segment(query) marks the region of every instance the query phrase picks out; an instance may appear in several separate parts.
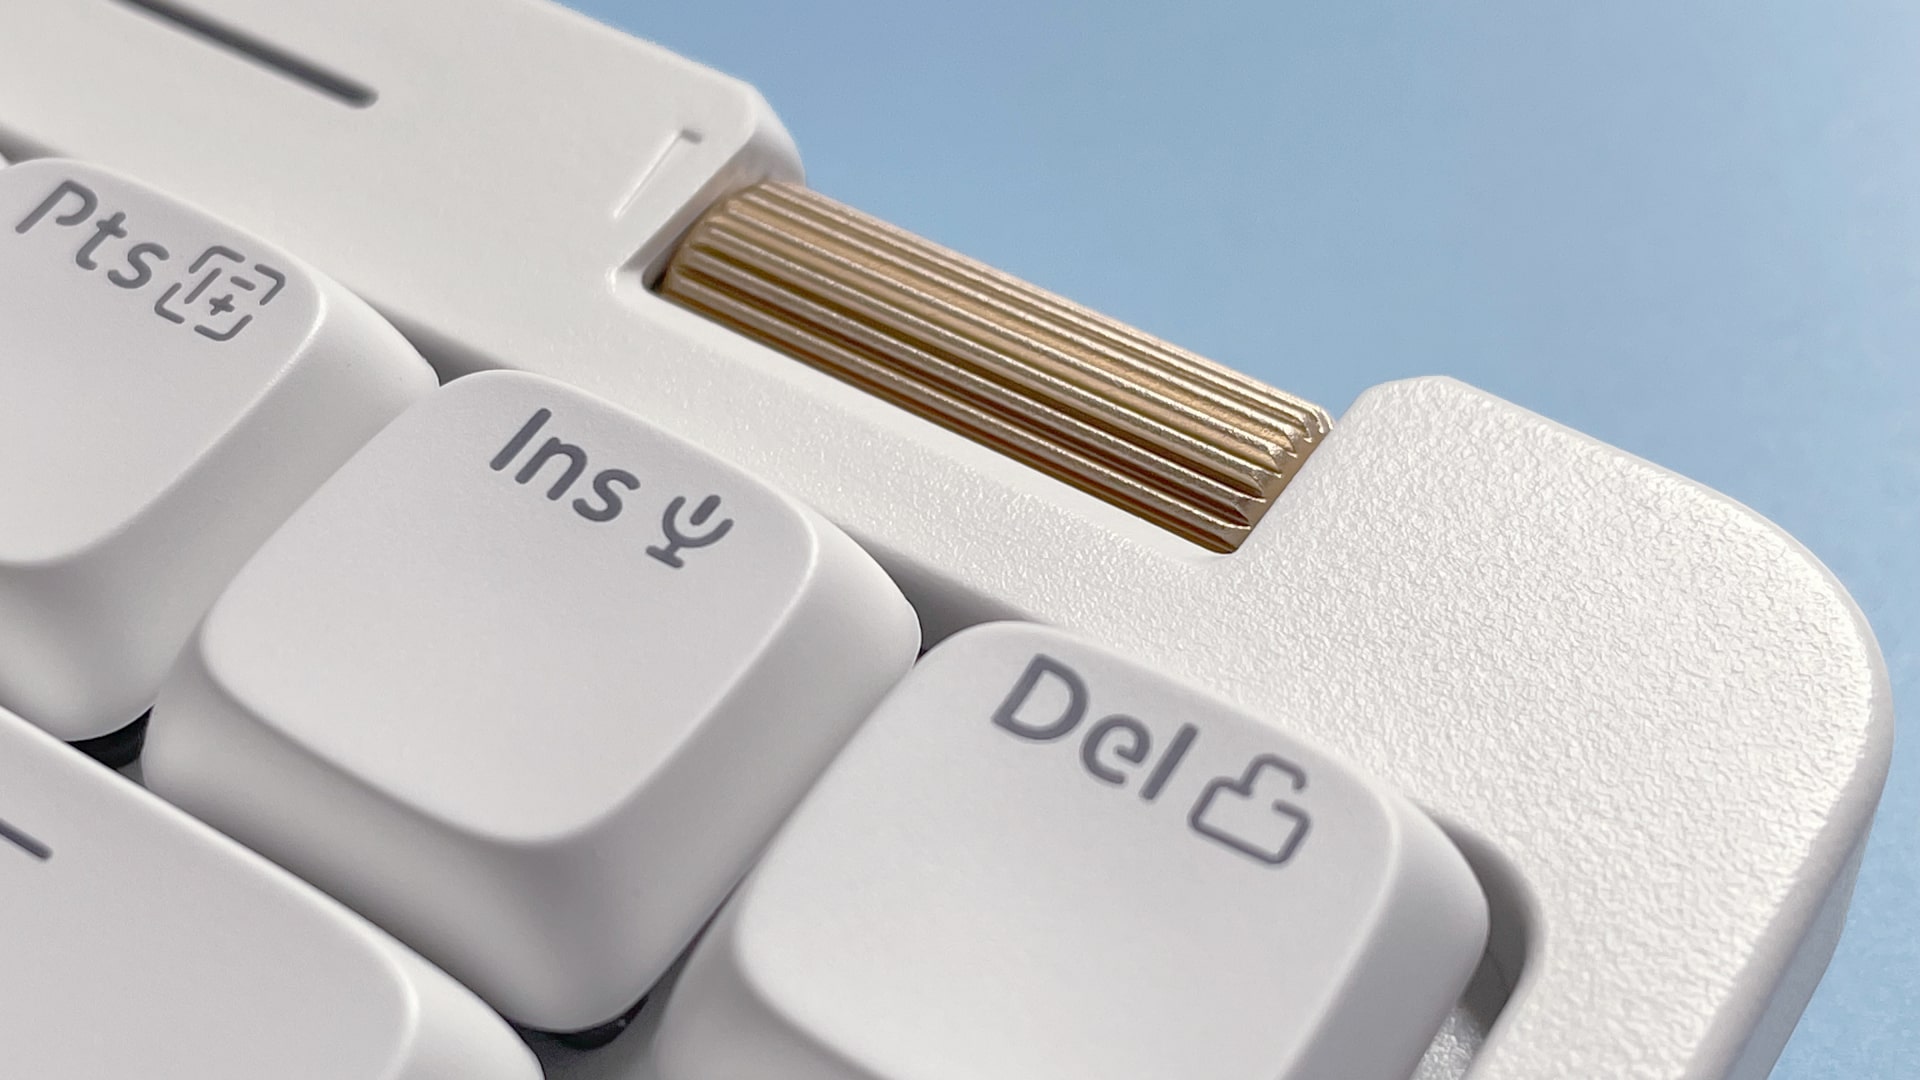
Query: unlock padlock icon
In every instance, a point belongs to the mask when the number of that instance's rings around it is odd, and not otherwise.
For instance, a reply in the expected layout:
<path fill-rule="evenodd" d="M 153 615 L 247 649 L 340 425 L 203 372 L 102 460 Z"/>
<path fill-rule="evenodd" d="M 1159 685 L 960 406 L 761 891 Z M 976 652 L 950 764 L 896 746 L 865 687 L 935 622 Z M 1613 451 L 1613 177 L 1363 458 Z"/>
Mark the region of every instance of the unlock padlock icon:
<path fill-rule="evenodd" d="M 1310 816 L 1283 796 L 1305 789 L 1307 776 L 1297 765 L 1268 753 L 1252 760 L 1240 777 L 1219 777 L 1206 785 L 1189 815 L 1189 825 L 1195 832 L 1259 862 L 1277 867 L 1293 856 L 1310 827 Z"/>

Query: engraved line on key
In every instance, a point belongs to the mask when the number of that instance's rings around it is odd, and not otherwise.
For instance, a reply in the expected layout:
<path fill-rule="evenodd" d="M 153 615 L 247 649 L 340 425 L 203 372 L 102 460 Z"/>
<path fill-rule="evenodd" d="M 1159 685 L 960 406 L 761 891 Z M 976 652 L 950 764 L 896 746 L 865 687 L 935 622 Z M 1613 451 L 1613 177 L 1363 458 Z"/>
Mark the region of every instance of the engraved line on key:
<path fill-rule="evenodd" d="M 44 862 L 50 859 L 52 852 L 50 847 L 4 820 L 0 818 L 0 837 L 10 842 L 36 859 Z"/>
<path fill-rule="evenodd" d="M 171 0 L 119 0 L 126 6 L 142 12 L 185 33 L 307 87 L 352 108 L 366 108 L 375 102 L 378 94 L 372 87 L 322 66 L 241 29 L 197 12 Z"/>

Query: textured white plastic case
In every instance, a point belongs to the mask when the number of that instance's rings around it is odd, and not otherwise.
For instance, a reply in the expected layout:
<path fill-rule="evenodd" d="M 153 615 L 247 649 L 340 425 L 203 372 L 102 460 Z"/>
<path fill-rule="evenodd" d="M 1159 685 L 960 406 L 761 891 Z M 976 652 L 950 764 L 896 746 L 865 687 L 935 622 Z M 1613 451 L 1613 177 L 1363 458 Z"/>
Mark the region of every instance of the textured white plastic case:
<path fill-rule="evenodd" d="M 972 623 L 1010 616 L 1063 625 L 1266 715 L 1395 784 L 1445 825 L 1475 865 L 1493 905 L 1494 941 L 1479 981 L 1435 1045 L 1422 1074 L 1512 1080 L 1552 1077 L 1757 1078 L 1766 1074 L 1832 952 L 1889 755 L 1893 720 L 1885 671 L 1868 627 L 1837 581 L 1789 536 L 1726 497 L 1444 377 L 1388 384 L 1361 396 L 1238 554 L 1215 555 L 657 298 L 645 288 L 680 230 L 717 195 L 762 178 L 801 175 L 791 140 L 753 89 L 537 0 L 193 0 L 190 10 L 332 73 L 336 84 L 294 78 L 121 0 L 11 0 L 0 8 L 0 153 L 72 155 L 127 172 L 278 243 L 358 291 L 404 330 L 446 376 L 494 366 L 540 371 L 612 399 L 805 500 L 866 544 L 919 608 L 929 643 Z M 632 1035 L 590 1060 L 549 1053 L 552 1075 L 648 1077 Z"/>

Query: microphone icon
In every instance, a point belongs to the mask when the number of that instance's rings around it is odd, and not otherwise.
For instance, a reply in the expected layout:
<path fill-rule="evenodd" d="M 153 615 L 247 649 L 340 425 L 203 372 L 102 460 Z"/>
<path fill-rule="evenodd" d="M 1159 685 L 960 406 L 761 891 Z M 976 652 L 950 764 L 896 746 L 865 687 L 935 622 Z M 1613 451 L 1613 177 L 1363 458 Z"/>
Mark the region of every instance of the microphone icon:
<path fill-rule="evenodd" d="M 703 532 L 692 534 L 682 530 L 678 518 L 688 502 L 685 496 L 675 496 L 662 516 L 662 528 L 667 542 L 665 546 L 648 546 L 645 553 L 675 569 L 685 566 L 679 553 L 685 549 L 703 547 L 716 542 L 729 532 L 733 525 L 732 518 L 721 519 L 717 524 Z M 702 528 L 719 507 L 721 500 L 718 495 L 708 495 L 694 510 L 688 520 L 688 525 L 695 529 Z"/>

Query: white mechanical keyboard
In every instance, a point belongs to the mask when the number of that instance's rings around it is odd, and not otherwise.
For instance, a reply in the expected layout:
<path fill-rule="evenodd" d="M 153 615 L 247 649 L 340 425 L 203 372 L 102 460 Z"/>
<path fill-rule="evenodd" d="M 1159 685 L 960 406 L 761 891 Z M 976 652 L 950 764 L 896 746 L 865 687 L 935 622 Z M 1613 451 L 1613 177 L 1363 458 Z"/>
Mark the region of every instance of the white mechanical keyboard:
<path fill-rule="evenodd" d="M 751 87 L 536 0 L 8 0 L 0 20 L 0 502 L 0 1075 L 64 1080 L 527 1080 L 1334 1080 L 1765 1077 L 1832 953 L 1891 753 L 1892 703 L 1873 634 L 1838 582 L 1792 538 L 1728 498 L 1457 382 L 1433 377 L 1375 387 L 1339 418 L 806 191 L 793 142 Z"/>

